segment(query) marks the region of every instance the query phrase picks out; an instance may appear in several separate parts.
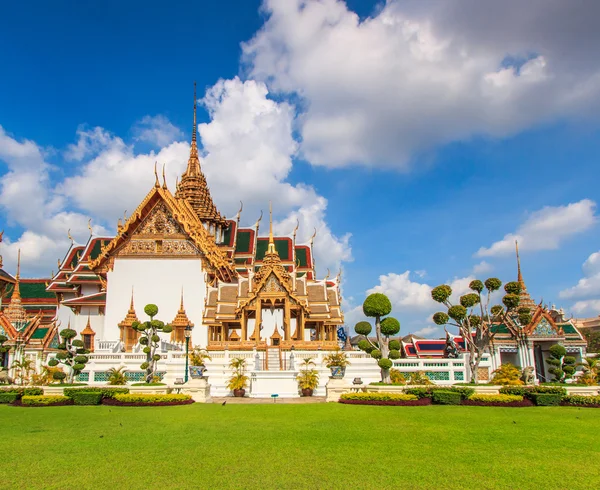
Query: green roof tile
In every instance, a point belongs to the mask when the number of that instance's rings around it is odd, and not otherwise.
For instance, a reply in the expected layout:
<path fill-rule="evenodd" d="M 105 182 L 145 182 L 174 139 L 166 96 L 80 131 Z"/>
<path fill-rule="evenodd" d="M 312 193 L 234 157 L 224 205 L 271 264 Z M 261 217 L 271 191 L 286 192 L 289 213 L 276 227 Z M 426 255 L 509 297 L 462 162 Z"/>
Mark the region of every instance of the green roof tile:
<path fill-rule="evenodd" d="M 237 235 L 236 252 L 243 253 L 248 253 L 250 250 L 250 241 L 252 234 L 250 230 L 240 230 Z"/>
<path fill-rule="evenodd" d="M 46 328 L 38 327 L 35 331 L 31 336 L 30 338 L 33 339 L 43 339 L 47 334 L 50 328 Z"/>

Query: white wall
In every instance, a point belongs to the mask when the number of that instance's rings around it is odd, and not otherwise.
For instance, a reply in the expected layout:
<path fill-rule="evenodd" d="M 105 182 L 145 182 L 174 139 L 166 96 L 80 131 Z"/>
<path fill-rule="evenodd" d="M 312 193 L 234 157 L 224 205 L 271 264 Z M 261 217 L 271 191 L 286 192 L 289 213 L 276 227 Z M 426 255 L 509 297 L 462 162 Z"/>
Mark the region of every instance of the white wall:
<path fill-rule="evenodd" d="M 124 319 L 130 306 L 131 293 L 133 286 L 135 309 L 141 322 L 149 319 L 143 311 L 146 304 L 153 303 L 159 307 L 158 319 L 168 323 L 173 320 L 179 308 L 182 286 L 184 293 L 184 305 L 189 319 L 195 326 L 192 333 L 191 345 L 207 346 L 207 327 L 202 325 L 206 291 L 205 276 L 200 259 L 134 259 L 116 258 L 113 271 L 107 274 L 107 294 L 105 328 L 101 340 L 119 340 L 119 333 L 118 323 Z M 165 334 L 163 339 L 168 340 L 170 335 Z"/>
<path fill-rule="evenodd" d="M 266 340 L 268 341 L 273 334 L 275 329 L 276 324 L 283 339 L 283 322 L 284 312 L 283 308 L 276 308 L 272 312 L 270 308 L 263 308 L 261 314 L 261 319 L 263 328 L 260 334 L 262 340 Z"/>

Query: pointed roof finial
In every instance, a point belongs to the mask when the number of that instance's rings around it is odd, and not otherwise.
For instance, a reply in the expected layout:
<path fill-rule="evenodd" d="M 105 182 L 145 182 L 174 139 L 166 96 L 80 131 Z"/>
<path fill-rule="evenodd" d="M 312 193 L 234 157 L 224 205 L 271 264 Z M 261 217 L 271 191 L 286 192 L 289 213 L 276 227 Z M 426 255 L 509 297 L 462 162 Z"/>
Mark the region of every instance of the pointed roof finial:
<path fill-rule="evenodd" d="M 196 85 L 196 81 L 194 81 L 194 94 L 193 115 L 193 121 L 192 142 L 196 144 L 197 122 L 196 116 L 197 108 L 197 104 Z"/>
<path fill-rule="evenodd" d="M 163 189 L 167 189 L 166 179 L 165 172 L 165 164 L 163 164 L 162 172 L 163 182 Z"/>
<path fill-rule="evenodd" d="M 180 309 L 183 310 L 184 310 L 184 290 L 183 285 L 181 289 L 181 294 Z"/>
<path fill-rule="evenodd" d="M 93 234 L 93 231 L 91 223 L 91 218 L 89 218 L 88 223 L 88 228 L 90 232 L 90 236 L 94 235 Z"/>
<path fill-rule="evenodd" d="M 130 307 L 130 311 L 134 311 L 134 287 L 132 286 L 131 296 Z"/>
<path fill-rule="evenodd" d="M 21 252 L 19 247 L 18 252 L 17 271 L 16 275 L 17 285 L 20 277 L 20 262 Z M 15 291 L 17 290 L 17 286 L 16 284 L 15 287 Z"/>
<path fill-rule="evenodd" d="M 524 283 L 521 271 L 520 262 L 519 251 L 518 246 L 518 242 L 519 241 L 515 240 L 516 250 L 516 254 L 518 270 L 518 282 L 522 284 Z"/>
<path fill-rule="evenodd" d="M 156 188 L 160 187 L 159 176 L 158 178 L 157 167 L 157 162 L 155 161 L 154 171 L 155 175 L 155 186 Z"/>
<path fill-rule="evenodd" d="M 71 242 L 72 245 L 74 242 L 74 240 L 70 232 L 70 228 L 69 227 L 67 234 L 68 238 Z"/>

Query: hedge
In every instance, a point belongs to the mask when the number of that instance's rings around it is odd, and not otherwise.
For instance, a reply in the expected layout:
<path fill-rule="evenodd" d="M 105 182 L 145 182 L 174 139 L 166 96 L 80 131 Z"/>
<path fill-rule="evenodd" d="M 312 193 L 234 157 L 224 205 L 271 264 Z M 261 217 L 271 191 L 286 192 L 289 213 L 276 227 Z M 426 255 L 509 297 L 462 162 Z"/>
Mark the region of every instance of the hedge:
<path fill-rule="evenodd" d="M 180 394 L 117 394 L 112 398 L 105 398 L 102 403 L 109 405 L 136 406 L 150 406 L 173 405 L 181 405 L 194 403 L 190 395 Z"/>
<path fill-rule="evenodd" d="M 19 398 L 25 395 L 32 396 L 43 395 L 43 389 L 36 387 L 12 387 L 10 388 L 6 388 L 0 389 L 0 394 L 10 393 L 11 394 L 17 394 Z"/>
<path fill-rule="evenodd" d="M 432 398 L 434 391 L 440 391 L 458 393 L 461 395 L 461 399 L 466 399 L 475 393 L 474 389 L 469 387 L 461 386 L 444 387 L 440 386 L 428 386 L 430 387 L 407 388 L 403 392 L 407 394 L 412 394 L 420 398 Z"/>
<path fill-rule="evenodd" d="M 551 393 L 532 393 L 531 396 L 532 399 L 537 406 L 559 406 L 563 397 L 561 394 Z"/>
<path fill-rule="evenodd" d="M 0 393 L 0 404 L 6 404 L 13 403 L 19 399 L 20 395 L 19 393 L 14 393 L 6 392 L 4 393 Z"/>
<path fill-rule="evenodd" d="M 38 396 L 23 396 L 21 399 L 21 404 L 24 406 L 46 406 L 65 405 L 72 404 L 72 400 L 68 397 L 59 395 L 40 395 Z"/>
<path fill-rule="evenodd" d="M 525 396 L 532 399 L 532 395 L 537 393 L 546 394 L 558 394 L 562 396 L 566 396 L 567 392 L 565 388 L 561 386 L 516 386 L 513 385 L 509 386 L 504 386 L 499 390 L 501 394 L 516 395 Z"/>
<path fill-rule="evenodd" d="M 562 405 L 586 406 L 589 407 L 600 407 L 600 396 L 590 396 L 574 395 L 563 397 L 561 404 Z"/>
<path fill-rule="evenodd" d="M 85 392 L 86 393 L 101 393 L 103 398 L 113 398 L 117 394 L 128 394 L 130 389 L 126 388 L 102 387 L 85 387 L 83 388 L 64 388 L 64 395 L 70 397 L 79 393 Z"/>
<path fill-rule="evenodd" d="M 74 393 L 71 393 L 70 397 L 73 401 L 75 405 L 99 405 L 101 402 L 104 396 L 103 392 L 99 391 L 91 392 L 81 390 Z"/>
<path fill-rule="evenodd" d="M 460 405 L 462 400 L 462 394 L 459 392 L 447 390 L 434 390 L 432 396 L 432 401 L 434 404 L 453 405 Z"/>
<path fill-rule="evenodd" d="M 341 395 L 340 399 L 347 400 L 358 400 L 381 401 L 409 401 L 418 400 L 417 396 L 410 394 L 385 393 L 383 392 L 361 392 L 359 393 L 347 393 Z"/>
<path fill-rule="evenodd" d="M 504 403 L 519 402 L 523 400 L 523 396 L 518 395 L 496 394 L 472 394 L 468 399 L 472 401 L 491 402 L 500 403 Z"/>

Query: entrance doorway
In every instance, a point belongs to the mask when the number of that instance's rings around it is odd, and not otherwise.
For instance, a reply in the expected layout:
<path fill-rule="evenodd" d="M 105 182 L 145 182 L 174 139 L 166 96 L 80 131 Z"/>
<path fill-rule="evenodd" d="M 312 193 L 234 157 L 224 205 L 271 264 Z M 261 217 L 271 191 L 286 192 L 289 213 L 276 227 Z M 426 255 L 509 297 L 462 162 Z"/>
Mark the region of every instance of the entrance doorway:
<path fill-rule="evenodd" d="M 536 375 L 537 379 L 541 382 L 547 382 L 546 377 L 542 347 L 538 342 L 534 346 L 534 352 Z"/>

